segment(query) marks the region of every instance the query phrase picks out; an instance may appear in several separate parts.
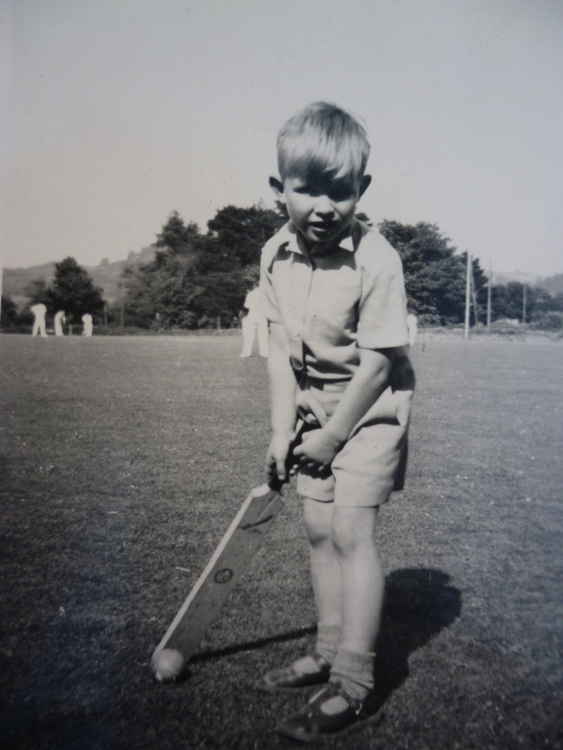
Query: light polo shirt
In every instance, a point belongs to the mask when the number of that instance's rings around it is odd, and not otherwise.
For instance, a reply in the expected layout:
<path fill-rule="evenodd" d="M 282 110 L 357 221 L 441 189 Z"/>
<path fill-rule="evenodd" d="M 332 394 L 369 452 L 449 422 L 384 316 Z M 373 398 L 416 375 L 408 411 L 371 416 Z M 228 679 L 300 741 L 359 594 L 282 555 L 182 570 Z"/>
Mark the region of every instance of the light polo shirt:
<path fill-rule="evenodd" d="M 263 294 L 265 314 L 271 323 L 283 325 L 289 340 L 291 364 L 296 371 L 324 381 L 349 380 L 360 363 L 359 348 L 380 349 L 400 347 L 409 344 L 406 316 L 406 299 L 402 266 L 399 255 L 381 234 L 354 219 L 348 235 L 326 253 L 310 256 L 291 224 L 284 225 L 264 246 L 261 258 L 261 287 Z"/>

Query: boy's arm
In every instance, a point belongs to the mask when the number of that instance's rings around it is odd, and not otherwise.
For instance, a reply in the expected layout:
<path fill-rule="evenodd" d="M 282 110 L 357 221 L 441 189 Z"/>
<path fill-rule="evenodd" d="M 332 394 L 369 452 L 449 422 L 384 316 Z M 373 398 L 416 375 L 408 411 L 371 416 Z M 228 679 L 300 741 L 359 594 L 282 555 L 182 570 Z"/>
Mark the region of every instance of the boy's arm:
<path fill-rule="evenodd" d="M 356 371 L 333 414 L 322 429 L 305 434 L 302 444 L 294 450 L 295 456 L 303 456 L 305 461 L 309 460 L 318 464 L 328 465 L 345 442 L 355 426 L 388 386 L 393 362 L 397 358 L 407 356 L 402 348 L 380 350 L 360 348 L 360 363 Z"/>
<path fill-rule="evenodd" d="M 270 400 L 272 437 L 266 458 L 266 471 L 269 476 L 276 475 L 283 482 L 286 478 L 286 460 L 297 417 L 296 398 L 297 385 L 294 373 L 290 363 L 288 343 L 284 328 L 280 323 L 270 323 L 268 370 L 270 389 Z"/>

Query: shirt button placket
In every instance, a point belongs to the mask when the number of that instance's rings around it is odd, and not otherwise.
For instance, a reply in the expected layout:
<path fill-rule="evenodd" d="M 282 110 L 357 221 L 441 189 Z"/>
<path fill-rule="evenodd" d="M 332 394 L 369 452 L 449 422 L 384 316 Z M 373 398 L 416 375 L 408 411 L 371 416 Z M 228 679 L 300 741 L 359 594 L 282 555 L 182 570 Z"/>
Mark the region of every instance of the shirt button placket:
<path fill-rule="evenodd" d="M 299 330 L 294 331 L 289 340 L 289 346 L 290 362 L 293 369 L 298 373 L 302 373 L 304 369 L 304 353 L 303 332 L 307 322 L 308 309 L 311 290 L 312 276 L 313 267 L 308 257 L 304 258 L 305 263 L 300 264 L 300 271 L 305 273 L 300 273 L 300 284 L 302 291 L 302 309 L 298 312 L 299 326 Z"/>

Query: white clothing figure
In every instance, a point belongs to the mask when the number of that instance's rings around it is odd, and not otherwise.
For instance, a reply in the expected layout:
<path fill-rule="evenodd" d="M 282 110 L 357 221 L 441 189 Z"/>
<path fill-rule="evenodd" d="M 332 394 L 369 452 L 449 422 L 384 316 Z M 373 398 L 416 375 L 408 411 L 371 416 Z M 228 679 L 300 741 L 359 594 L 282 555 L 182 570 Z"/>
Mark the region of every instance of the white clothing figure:
<path fill-rule="evenodd" d="M 243 305 L 248 312 L 241 320 L 241 325 L 243 340 L 243 345 L 240 357 L 242 358 L 251 357 L 255 338 L 258 337 L 258 350 L 261 357 L 268 357 L 268 324 L 263 311 L 263 306 L 262 293 L 259 287 L 256 288 L 248 292 Z"/>
<path fill-rule="evenodd" d="M 93 328 L 93 319 L 91 313 L 86 313 L 82 315 L 83 329 L 82 336 L 92 336 Z"/>
<path fill-rule="evenodd" d="M 410 312 L 407 316 L 407 324 L 409 340 L 409 345 L 413 346 L 416 340 L 418 327 L 417 316 Z"/>
<path fill-rule="evenodd" d="M 34 319 L 32 331 L 32 336 L 36 336 L 47 337 L 46 328 L 46 316 L 47 308 L 45 304 L 41 303 L 33 304 L 30 309 L 34 316 Z"/>
<path fill-rule="evenodd" d="M 54 322 L 55 336 L 63 336 L 64 334 L 63 326 L 66 321 L 65 311 L 58 310 L 54 317 Z"/>

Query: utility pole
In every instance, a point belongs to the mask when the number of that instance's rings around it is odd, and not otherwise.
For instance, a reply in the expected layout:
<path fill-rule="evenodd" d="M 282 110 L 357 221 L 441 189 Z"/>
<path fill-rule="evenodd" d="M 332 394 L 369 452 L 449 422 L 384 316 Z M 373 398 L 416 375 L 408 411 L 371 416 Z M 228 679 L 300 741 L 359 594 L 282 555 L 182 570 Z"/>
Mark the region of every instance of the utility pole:
<path fill-rule="evenodd" d="M 118 284 L 118 288 L 120 308 L 120 327 L 124 329 L 125 319 L 125 309 L 124 311 L 125 303 L 125 294 L 123 285 L 120 280 Z"/>
<path fill-rule="evenodd" d="M 468 250 L 466 252 L 466 257 L 467 261 L 466 268 L 466 278 L 465 301 L 465 315 L 464 338 L 468 340 L 469 334 L 470 308 L 471 284 L 471 256 Z"/>
<path fill-rule="evenodd" d="M 523 287 L 522 310 L 522 324 L 526 324 L 526 318 L 527 312 L 526 308 L 527 304 L 527 286 L 524 282 Z"/>
<path fill-rule="evenodd" d="M 477 300 L 476 285 L 474 276 L 473 263 L 471 263 L 471 295 L 473 307 L 474 315 L 474 324 L 476 327 L 480 324 L 479 317 L 479 312 Z"/>
<path fill-rule="evenodd" d="M 492 267 L 492 260 L 489 266 L 489 270 L 487 288 L 487 310 L 486 323 L 488 331 L 490 331 L 492 311 L 492 274 L 493 276 Z"/>

